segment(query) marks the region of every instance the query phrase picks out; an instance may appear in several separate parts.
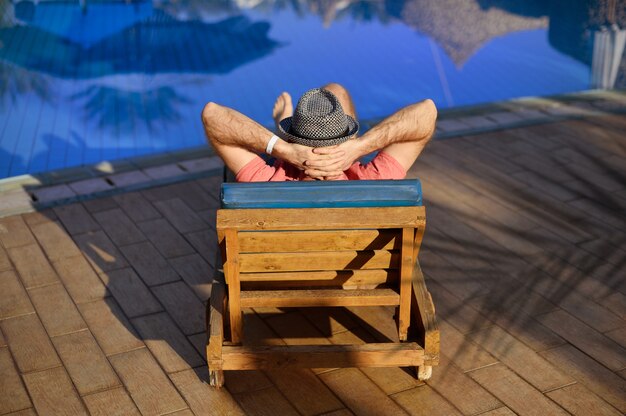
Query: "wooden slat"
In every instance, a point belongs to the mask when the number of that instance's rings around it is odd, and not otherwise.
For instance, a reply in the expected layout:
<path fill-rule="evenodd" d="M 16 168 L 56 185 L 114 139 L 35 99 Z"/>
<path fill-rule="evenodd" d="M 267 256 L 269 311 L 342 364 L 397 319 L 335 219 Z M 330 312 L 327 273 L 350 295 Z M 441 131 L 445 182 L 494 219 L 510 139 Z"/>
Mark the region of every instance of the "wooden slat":
<path fill-rule="evenodd" d="M 365 209 L 347 208 L 286 209 L 263 209 L 217 210 L 217 229 L 256 230 L 313 230 L 351 228 L 361 229 L 374 228 L 398 228 L 423 226 L 425 221 L 424 212 L 424 207 L 392 207 L 388 208 L 369 208 Z"/>
<path fill-rule="evenodd" d="M 240 254 L 240 271 L 245 272 L 263 272 L 296 271 L 342 270 L 396 268 L 400 259 L 397 251 L 374 250 L 370 251 L 313 252 L 305 253 L 269 253 Z"/>
<path fill-rule="evenodd" d="M 295 345 L 287 346 L 281 345 L 273 346 L 235 347 L 223 346 L 224 370 L 231 370 L 236 369 L 243 370 L 297 367 L 311 368 L 320 367 L 366 367 L 370 366 L 383 367 L 415 366 L 423 364 L 423 351 L 417 343 L 373 343 L 362 345 Z"/>
<path fill-rule="evenodd" d="M 389 289 L 374 289 L 370 290 L 287 290 L 265 291 L 241 291 L 241 307 L 306 307 L 329 306 L 352 306 L 399 305 L 399 296 L 396 291 Z"/>
<path fill-rule="evenodd" d="M 239 234 L 240 240 L 240 249 L 242 253 L 253 252 L 290 252 L 323 251 L 364 250 L 388 250 L 400 248 L 400 242 L 398 238 L 398 232 L 394 230 L 345 230 L 341 232 L 333 231 L 279 231 L 243 232 Z"/>
<path fill-rule="evenodd" d="M 398 281 L 398 274 L 396 270 L 376 269 L 371 270 L 327 271 L 298 272 L 258 273 L 246 273 L 240 274 L 240 280 L 242 285 L 242 289 L 280 289 L 310 287 L 320 287 L 352 289 L 373 289 L 384 284 L 390 285 Z"/>
<path fill-rule="evenodd" d="M 296 273 L 291 272 L 245 273 L 240 273 L 240 282 L 262 282 L 311 281 L 328 281 L 334 284 L 343 284 L 347 283 L 356 284 L 373 284 L 390 283 L 397 280 L 398 274 L 396 270 L 380 269 L 370 269 L 366 270 L 339 270 L 317 271 L 299 271 Z"/>

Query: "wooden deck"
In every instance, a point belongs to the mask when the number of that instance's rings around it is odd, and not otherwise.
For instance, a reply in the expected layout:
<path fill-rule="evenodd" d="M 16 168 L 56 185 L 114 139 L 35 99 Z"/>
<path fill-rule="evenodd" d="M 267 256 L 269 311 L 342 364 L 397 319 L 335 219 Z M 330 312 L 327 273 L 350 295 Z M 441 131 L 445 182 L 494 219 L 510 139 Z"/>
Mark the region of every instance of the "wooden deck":
<path fill-rule="evenodd" d="M 442 362 L 426 385 L 399 368 L 227 372 L 225 389 L 215 390 L 206 385 L 204 304 L 210 294 L 215 245 L 214 221 L 220 178 L 213 177 L 0 219 L 0 414 L 27 414 L 162 415 L 322 415 L 514 415 L 619 415 L 626 412 L 626 132 L 626 116 L 611 115 L 432 142 L 412 173 L 422 178 L 427 209 L 427 230 L 420 260 L 436 305 L 442 331 Z M 366 308 L 295 310 L 259 309 L 246 311 L 246 340 L 277 344 L 350 343 L 380 340 L 395 336 L 390 308 Z"/>

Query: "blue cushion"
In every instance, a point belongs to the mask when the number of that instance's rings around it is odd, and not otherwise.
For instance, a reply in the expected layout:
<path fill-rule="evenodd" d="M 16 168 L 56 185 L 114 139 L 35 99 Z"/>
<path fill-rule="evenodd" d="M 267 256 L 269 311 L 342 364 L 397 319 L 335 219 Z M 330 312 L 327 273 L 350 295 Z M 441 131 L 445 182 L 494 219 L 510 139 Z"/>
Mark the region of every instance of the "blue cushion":
<path fill-rule="evenodd" d="M 404 180 L 331 181 L 256 182 L 252 183 L 223 183 L 221 191 L 221 207 L 227 209 L 266 208 L 320 208 L 422 206 L 421 182 L 417 179 L 406 179 Z"/>

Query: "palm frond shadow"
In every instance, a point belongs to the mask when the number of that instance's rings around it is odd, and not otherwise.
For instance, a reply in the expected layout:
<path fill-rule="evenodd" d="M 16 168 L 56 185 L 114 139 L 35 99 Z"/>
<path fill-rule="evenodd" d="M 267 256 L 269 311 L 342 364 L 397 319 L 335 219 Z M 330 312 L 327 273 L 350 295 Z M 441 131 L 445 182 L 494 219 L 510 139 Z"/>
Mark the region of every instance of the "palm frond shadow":
<path fill-rule="evenodd" d="M 512 189 L 495 177 L 488 176 L 494 170 L 478 166 L 486 161 L 473 157 L 471 150 L 461 153 L 447 152 L 439 146 L 437 155 L 428 152 L 424 157 L 426 173 L 420 175 L 428 181 L 428 173 L 438 176 L 425 189 L 428 223 L 422 258 L 423 269 L 430 281 L 439 316 L 464 334 L 473 334 L 494 323 L 507 330 L 533 349 L 549 348 L 551 343 L 563 342 L 534 318 L 560 308 L 591 326 L 597 313 L 623 323 L 623 308 L 602 302 L 609 296 L 625 294 L 626 286 L 622 278 L 626 265 L 623 247 L 626 242 L 626 223 L 619 215 L 626 205 L 623 197 L 612 191 L 626 189 L 626 172 L 619 163 L 626 153 L 615 134 L 611 151 L 603 151 L 591 140 L 582 140 L 580 135 L 585 133 L 573 128 L 558 141 L 560 148 L 570 149 L 576 160 L 564 159 L 554 152 L 545 152 L 527 139 L 524 148 L 528 155 L 545 164 L 544 168 L 532 171 L 534 180 Z M 570 196 L 562 200 L 547 192 L 548 187 L 567 190 Z M 477 148 L 498 155 L 481 140 L 476 140 Z M 552 129 L 537 125 L 532 131 L 548 133 Z M 503 341 L 495 347 L 505 353 L 509 346 Z M 519 164 L 520 171 L 534 168 Z M 515 156 L 511 158 L 504 163 L 515 163 Z M 570 122 L 577 127 L 584 121 Z M 447 163 L 440 156 L 444 154 L 449 159 Z M 613 163 L 606 163 L 609 157 L 614 158 Z M 567 181 L 560 180 L 565 174 Z"/>

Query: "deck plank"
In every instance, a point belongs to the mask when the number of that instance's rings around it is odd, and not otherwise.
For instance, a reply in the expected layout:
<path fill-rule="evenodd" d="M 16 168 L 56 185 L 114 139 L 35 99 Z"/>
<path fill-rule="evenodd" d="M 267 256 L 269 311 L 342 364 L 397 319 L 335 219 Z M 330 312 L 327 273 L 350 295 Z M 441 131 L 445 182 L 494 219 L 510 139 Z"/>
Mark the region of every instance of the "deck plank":
<path fill-rule="evenodd" d="M 123 388 L 117 388 L 108 390 L 84 396 L 83 399 L 89 411 L 92 416 L 140 416 L 140 413 L 128 394 Z"/>
<path fill-rule="evenodd" d="M 146 348 L 136 350 L 109 357 L 112 365 L 126 387 L 134 401 L 143 415 L 158 415 L 188 408 L 186 404 L 171 382 Z"/>
<path fill-rule="evenodd" d="M 573 415 L 580 416 L 588 415 L 609 416 L 618 416 L 622 414 L 616 409 L 581 385 L 577 383 L 572 385 L 548 392 L 547 396 Z"/>
<path fill-rule="evenodd" d="M 162 307 L 133 269 L 128 268 L 102 273 L 100 276 L 104 283 L 111 292 L 128 317 L 134 317 L 161 311 Z"/>
<path fill-rule="evenodd" d="M 64 225 L 71 235 L 76 235 L 99 230 L 100 226 L 94 219 L 85 209 L 83 205 L 76 203 L 78 204 L 73 204 L 56 207 L 54 209 L 55 213 Z"/>
<path fill-rule="evenodd" d="M 9 256 L 13 262 L 24 284 L 27 289 L 54 283 L 58 281 L 58 277 L 47 258 L 37 244 L 30 244 L 24 246 L 16 247 L 8 250 Z"/>
<path fill-rule="evenodd" d="M 626 367 L 626 349 L 625 349 L 610 339 L 587 325 L 577 320 L 564 311 L 556 311 L 536 318 L 542 323 L 584 352 L 613 370 L 620 370 Z"/>
<path fill-rule="evenodd" d="M 526 346 L 512 336 L 503 329 L 497 326 L 492 327 L 469 334 L 471 339 L 498 359 L 510 369 L 514 371 L 529 383 L 540 391 L 546 391 L 561 387 L 572 383 L 574 380 L 561 372 L 547 361 L 535 353 L 531 348 Z"/>
<path fill-rule="evenodd" d="M 79 235 L 74 237 L 74 239 L 80 248 L 85 257 L 96 271 L 100 273 L 127 267 L 128 264 L 118 249 L 109 238 L 104 231 L 98 231 Z"/>
<path fill-rule="evenodd" d="M 228 391 L 224 389 L 218 390 L 210 387 L 206 382 L 208 379 L 208 373 L 205 367 L 192 370 L 187 370 L 176 373 L 170 375 L 171 380 L 181 393 L 195 414 L 203 414 L 208 409 L 217 414 L 231 415 L 233 416 L 244 415 L 244 413 Z"/>
<path fill-rule="evenodd" d="M 154 207 L 181 233 L 187 233 L 210 228 L 209 225 L 205 222 L 190 208 L 179 198 L 169 199 L 170 200 L 157 201 L 153 203 Z"/>
<path fill-rule="evenodd" d="M 49 414 L 84 415 L 88 415 L 86 410 L 73 387 L 71 382 L 63 367 L 56 367 L 45 371 L 29 373 L 24 375 L 24 380 L 37 412 L 43 415 Z"/>
<path fill-rule="evenodd" d="M 69 293 L 73 301 L 78 304 L 91 301 L 103 299 L 108 295 L 107 289 L 82 254 L 77 255 L 79 256 L 65 258 L 53 263 L 53 265 L 60 279 Z"/>
<path fill-rule="evenodd" d="M 442 354 L 440 358 L 440 364 L 433 369 L 433 375 L 427 384 L 438 393 L 463 414 L 480 414 L 501 407 L 502 403 L 465 373 L 456 366 L 446 355 Z M 432 394 L 421 393 L 417 388 L 418 398 L 414 398 L 415 402 L 422 403 L 418 399 L 420 395 L 431 397 Z M 442 408 L 450 407 L 443 404 Z M 398 396 L 393 396 L 396 400 Z"/>
<path fill-rule="evenodd" d="M 113 198 L 129 217 L 136 223 L 143 221 L 160 218 L 161 216 L 157 210 L 138 192 L 133 192 L 129 193 L 116 195 Z"/>
<path fill-rule="evenodd" d="M 183 281 L 178 281 L 153 288 L 152 291 L 159 300 L 169 314 L 182 330 L 184 334 L 189 335 L 205 331 L 205 306 L 198 299 L 190 288 Z"/>
<path fill-rule="evenodd" d="M 482 386 L 491 392 L 507 406 L 520 415 L 567 415 L 569 414 L 545 396 L 539 391 L 535 389 L 507 367 L 501 364 L 490 366 L 470 372 L 469 375 Z"/>
<path fill-rule="evenodd" d="M 443 397 L 427 384 L 423 386 L 418 387 L 399 393 L 393 395 L 392 398 L 409 414 L 413 416 L 444 416 L 463 415 L 460 411 L 453 406 Z"/>
<path fill-rule="evenodd" d="M 194 254 L 194 250 L 184 238 L 164 219 L 154 219 L 156 220 L 145 221 L 138 224 L 138 226 L 141 230 L 160 252 L 165 258 L 181 257 L 179 256 Z"/>
<path fill-rule="evenodd" d="M 78 306 L 80 311 L 103 351 L 108 356 L 144 347 L 144 344 L 126 316 L 124 314 L 118 304 L 111 298 L 82 304 Z"/>
<path fill-rule="evenodd" d="M 202 301 L 206 301 L 210 298 L 211 290 L 211 286 L 214 274 L 214 268 L 198 254 L 197 254 L 170 259 L 169 263 Z"/>
<path fill-rule="evenodd" d="M 89 331 L 81 331 L 70 334 L 59 336 L 53 338 L 53 343 L 61 359 L 80 395 L 84 395 L 119 386 L 120 382 L 94 338 Z"/>
<path fill-rule="evenodd" d="M 165 259 L 149 241 L 123 246 L 120 249 L 127 260 L 139 275 L 146 285 L 151 286 L 175 281 L 181 279 L 178 275 Z"/>
<path fill-rule="evenodd" d="M 10 270 L 13 267 L 10 260 L 8 255 L 5 249 L 0 245 L 0 271 Z"/>
<path fill-rule="evenodd" d="M 0 241 L 4 247 L 8 249 L 10 248 L 22 246 L 35 243 L 35 239 L 31 233 L 31 232 L 21 216 L 11 216 L 11 217 L 0 218 Z"/>
<path fill-rule="evenodd" d="M 398 415 L 406 413 L 397 403 L 392 400 L 358 369 L 352 368 L 344 368 L 320 374 L 319 376 L 322 380 L 342 401 L 350 409 L 356 414 L 361 415 L 372 415 L 391 414 Z M 359 392 L 356 396 L 353 392 Z"/>
<path fill-rule="evenodd" d="M 74 256 L 79 255 L 80 251 L 74 242 L 59 223 L 55 221 L 51 221 L 31 226 L 31 230 L 45 251 L 47 257 L 53 262 L 62 259 Z"/>
<path fill-rule="evenodd" d="M 297 411 L 275 387 L 271 387 L 253 392 L 240 393 L 234 396 L 243 410 L 247 414 L 263 416 L 272 416 L 276 415 L 295 416 L 300 415 Z"/>
<path fill-rule="evenodd" d="M 204 363 L 204 359 L 200 356 L 189 342 L 185 336 L 166 313 L 158 313 L 133 319 L 132 322 L 147 346 L 166 372 L 169 373 L 186 370 L 195 367 L 200 366 Z"/>
<path fill-rule="evenodd" d="M 626 379 L 617 375 L 604 366 L 583 353 L 571 345 L 566 345 L 540 353 L 542 356 L 575 379 L 583 385 L 611 404 L 623 413 L 626 413 Z"/>
<path fill-rule="evenodd" d="M 2 319 L 34 312 L 34 309 L 27 293 L 17 275 L 14 271 L 9 270 L 9 271 L 0 272 L 0 292 L 3 296 L 0 296 L 0 319 Z"/>
<path fill-rule="evenodd" d="M 52 337 L 78 331 L 87 328 L 85 323 L 73 302 L 62 284 L 54 284 L 48 286 L 30 289 L 29 294 L 37 312 L 49 336 Z"/>
<path fill-rule="evenodd" d="M 128 216 L 120 209 L 116 208 L 111 210 L 99 212 L 93 216 L 107 234 L 116 245 L 121 246 L 140 242 L 145 240 L 145 236 L 141 232 Z"/>
<path fill-rule="evenodd" d="M 0 325 L 16 364 L 21 373 L 43 370 L 60 365 L 60 361 L 39 319 L 36 314 L 30 314 L 11 318 L 0 321 Z"/>
<path fill-rule="evenodd" d="M 16 368 L 8 348 L 0 348 L 0 414 L 13 412 L 31 407 L 31 402 Z"/>

